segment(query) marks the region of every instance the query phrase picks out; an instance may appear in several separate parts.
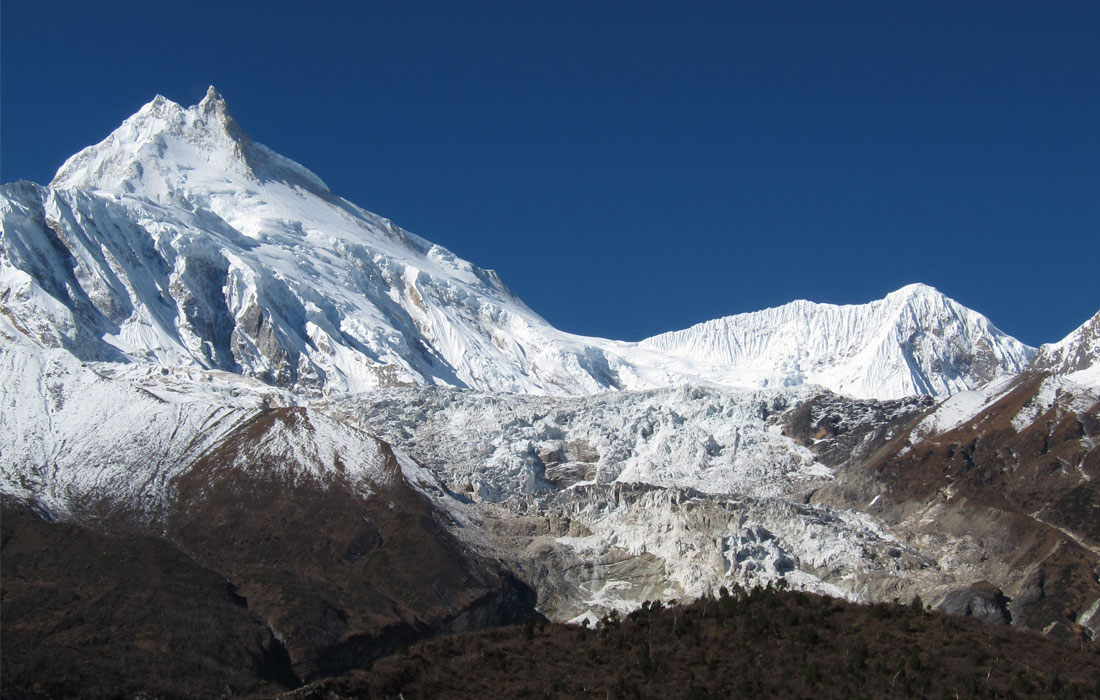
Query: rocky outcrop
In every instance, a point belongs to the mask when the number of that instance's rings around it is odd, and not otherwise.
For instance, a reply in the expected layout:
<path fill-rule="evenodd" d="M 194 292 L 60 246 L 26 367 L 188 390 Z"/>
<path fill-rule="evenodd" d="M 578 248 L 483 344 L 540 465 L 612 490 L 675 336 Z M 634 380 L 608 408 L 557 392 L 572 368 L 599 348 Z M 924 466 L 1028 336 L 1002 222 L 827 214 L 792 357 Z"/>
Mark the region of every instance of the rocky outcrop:
<path fill-rule="evenodd" d="M 952 614 L 975 617 L 989 623 L 1004 625 L 1011 623 L 1012 617 L 1008 607 L 1010 601 L 1000 589 L 987 581 L 979 581 L 965 588 L 948 593 L 939 605 L 940 610 Z"/>

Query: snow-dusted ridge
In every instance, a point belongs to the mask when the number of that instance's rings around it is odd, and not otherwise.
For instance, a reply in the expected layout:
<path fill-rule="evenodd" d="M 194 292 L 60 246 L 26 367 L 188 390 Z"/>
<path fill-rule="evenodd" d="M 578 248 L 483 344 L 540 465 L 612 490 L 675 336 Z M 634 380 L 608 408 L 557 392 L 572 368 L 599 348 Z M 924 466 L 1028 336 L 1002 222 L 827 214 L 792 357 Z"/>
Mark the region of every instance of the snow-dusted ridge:
<path fill-rule="evenodd" d="M 252 141 L 231 117 L 221 96 L 212 87 L 200 103 L 187 109 L 159 95 L 103 140 L 68 159 L 47 188 L 23 183 L 4 186 L 0 199 L 0 302 L 12 326 L 43 345 L 61 347 L 86 360 L 216 369 L 259 379 L 305 396 L 332 395 L 398 385 L 446 385 L 489 391 L 562 395 L 696 383 L 741 388 L 760 388 L 814 383 L 853 396 L 889 398 L 918 393 L 947 395 L 1020 370 L 1034 351 L 997 330 L 988 320 L 922 285 L 912 285 L 870 304 L 843 307 L 805 302 L 721 319 L 633 344 L 578 336 L 556 330 L 512 294 L 492 271 L 482 269 L 332 194 L 316 174 Z"/>

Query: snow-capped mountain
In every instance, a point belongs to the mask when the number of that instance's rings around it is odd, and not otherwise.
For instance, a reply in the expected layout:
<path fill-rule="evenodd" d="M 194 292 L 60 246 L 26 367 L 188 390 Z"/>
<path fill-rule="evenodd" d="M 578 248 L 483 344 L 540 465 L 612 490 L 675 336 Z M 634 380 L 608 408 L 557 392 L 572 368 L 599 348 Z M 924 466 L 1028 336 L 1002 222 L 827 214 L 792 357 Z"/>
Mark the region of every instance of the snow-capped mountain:
<path fill-rule="evenodd" d="M 334 195 L 316 175 L 247 138 L 214 90 L 189 109 L 158 96 L 102 142 L 71 157 L 48 187 L 22 182 L 0 188 L 0 496 L 21 521 L 58 520 L 91 530 L 154 538 L 181 562 L 216 576 L 229 605 L 246 608 L 266 660 L 299 681 L 345 670 L 425 635 L 521 620 L 535 609 L 556 620 L 590 620 L 610 610 L 630 611 L 648 600 L 714 595 L 722 586 L 779 583 L 863 602 L 921 598 L 944 611 L 985 610 L 1002 621 L 1092 640 L 1100 631 L 1100 535 L 1094 515 L 1100 494 L 1100 316 L 1037 353 L 931 287 L 913 284 L 868 304 L 841 306 L 800 301 L 630 343 L 571 335 L 555 329 L 513 295 L 498 277 Z"/>
<path fill-rule="evenodd" d="M 1029 361 L 1035 351 L 1000 331 L 985 317 L 958 304 L 929 286 L 914 283 L 869 304 L 841 306 L 798 301 L 776 308 L 703 322 L 686 330 L 659 335 L 642 341 L 641 346 L 699 364 L 708 375 L 720 377 L 731 385 L 797 385 L 811 382 L 859 398 L 891 398 L 919 394 L 944 396 L 975 387 L 1001 375 L 1018 373 Z"/>
<path fill-rule="evenodd" d="M 484 270 L 334 195 L 315 174 L 250 139 L 230 116 L 223 99 L 212 88 L 200 103 L 187 109 L 158 95 L 105 139 L 68 159 L 47 188 L 24 182 L 5 186 L 0 197 L 0 294 L 5 326 L 47 347 L 63 347 L 85 361 L 215 369 L 259 379 L 305 396 L 332 395 L 398 385 L 445 385 L 491 391 L 562 395 L 696 383 L 755 388 L 815 383 L 855 396 L 889 398 L 918 393 L 946 395 L 1019 370 L 1034 351 L 997 330 L 988 320 L 924 286 L 907 287 L 875 303 L 845 307 L 797 302 L 777 309 L 729 317 L 634 344 L 576 336 L 555 329 L 513 295 L 492 271 Z"/>
<path fill-rule="evenodd" d="M 481 269 L 333 195 L 314 174 L 248 139 L 228 114 L 223 99 L 212 89 L 203 101 L 188 110 L 160 96 L 144 107 L 101 143 L 80 152 L 63 165 L 48 189 L 24 183 L 6 187 L 3 200 L 3 302 L 11 323 L 46 346 L 61 345 L 83 359 L 198 366 L 238 373 L 306 393 L 355 391 L 396 384 L 442 384 L 534 393 L 584 393 L 611 387 L 614 383 L 599 351 L 550 327 L 506 289 L 494 273 Z"/>

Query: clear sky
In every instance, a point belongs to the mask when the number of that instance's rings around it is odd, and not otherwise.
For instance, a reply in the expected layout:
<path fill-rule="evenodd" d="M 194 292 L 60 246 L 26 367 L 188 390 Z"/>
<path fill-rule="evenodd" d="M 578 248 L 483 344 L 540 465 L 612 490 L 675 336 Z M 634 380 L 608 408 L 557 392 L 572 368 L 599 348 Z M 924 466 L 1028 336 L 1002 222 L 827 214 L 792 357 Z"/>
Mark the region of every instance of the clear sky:
<path fill-rule="evenodd" d="M 214 83 L 251 137 L 315 170 L 335 192 L 480 265 L 493 268 L 527 304 L 563 330 L 629 340 L 799 298 L 836 303 L 868 302 L 910 282 L 923 281 L 990 317 L 1003 330 L 1032 345 L 1059 339 L 1100 309 L 1100 2 L 938 2 L 600 2 L 593 0 L 470 2 L 205 2 L 0 0 L 0 180 L 48 181 L 67 156 L 101 139 L 157 93 L 190 106 Z"/>

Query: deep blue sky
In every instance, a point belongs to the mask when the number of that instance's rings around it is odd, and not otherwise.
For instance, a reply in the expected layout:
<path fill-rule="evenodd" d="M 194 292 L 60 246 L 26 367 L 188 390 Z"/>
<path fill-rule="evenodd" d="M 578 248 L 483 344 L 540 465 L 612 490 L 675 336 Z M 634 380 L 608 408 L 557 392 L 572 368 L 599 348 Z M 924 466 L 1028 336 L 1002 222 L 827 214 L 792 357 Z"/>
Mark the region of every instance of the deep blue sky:
<path fill-rule="evenodd" d="M 836 303 L 866 302 L 912 281 L 928 282 L 1029 344 L 1057 340 L 1100 309 L 1100 2 L 594 2 L 198 2 L 3 0 L 0 12 L 0 180 L 48 181 L 66 156 L 101 139 L 157 93 L 191 105 L 214 83 L 251 136 L 316 171 L 335 192 L 485 267 L 493 267 L 532 308 L 566 331 L 631 340 L 712 318 L 805 298 Z"/>

